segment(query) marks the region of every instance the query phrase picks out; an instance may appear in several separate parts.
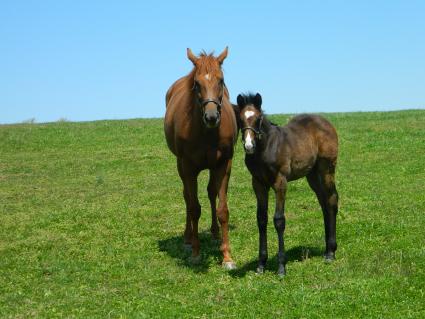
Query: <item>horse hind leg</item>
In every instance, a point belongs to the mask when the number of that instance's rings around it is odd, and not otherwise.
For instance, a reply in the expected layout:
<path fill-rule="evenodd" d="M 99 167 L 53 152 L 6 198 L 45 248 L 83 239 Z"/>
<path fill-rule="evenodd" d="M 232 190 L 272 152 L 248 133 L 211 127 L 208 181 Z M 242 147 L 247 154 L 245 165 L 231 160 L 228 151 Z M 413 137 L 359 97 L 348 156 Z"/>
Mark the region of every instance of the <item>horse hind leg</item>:
<path fill-rule="evenodd" d="M 185 201 L 186 207 L 186 221 L 184 233 L 184 247 L 187 251 L 192 249 L 192 229 L 191 212 L 189 208 L 189 199 L 186 188 L 184 188 L 183 193 Z"/>
<path fill-rule="evenodd" d="M 311 187 L 315 192 L 317 196 L 323 212 L 325 231 L 326 248 L 324 257 L 326 261 L 331 261 L 335 259 L 335 252 L 337 248 L 336 235 L 336 218 L 338 210 L 338 195 L 335 183 L 335 166 L 332 161 L 323 159 L 318 163 L 316 171 L 307 176 L 308 181 Z"/>
<path fill-rule="evenodd" d="M 214 178 L 213 172 L 210 171 L 210 177 L 207 189 L 208 191 L 208 197 L 210 202 L 212 217 L 211 223 L 211 227 L 210 229 L 213 239 L 218 240 L 219 238 L 219 228 L 217 218 L 216 202 L 217 194 L 218 194 L 217 189 Z"/>
<path fill-rule="evenodd" d="M 177 164 L 178 172 L 183 184 L 183 195 L 185 203 L 186 209 L 186 221 L 184 233 L 184 248 L 187 250 L 191 250 L 192 246 L 192 227 L 191 216 L 189 206 L 190 208 L 190 200 L 186 183 L 185 182 L 186 179 L 183 168 L 183 163 L 182 165 L 183 160 L 180 158 L 177 159 Z"/>

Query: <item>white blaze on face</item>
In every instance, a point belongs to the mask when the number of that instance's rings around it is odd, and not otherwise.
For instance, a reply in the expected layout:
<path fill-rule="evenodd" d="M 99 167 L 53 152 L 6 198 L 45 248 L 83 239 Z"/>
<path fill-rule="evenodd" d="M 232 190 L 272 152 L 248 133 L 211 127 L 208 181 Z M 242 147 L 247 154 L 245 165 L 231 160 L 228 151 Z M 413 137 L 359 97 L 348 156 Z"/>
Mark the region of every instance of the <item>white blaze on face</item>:
<path fill-rule="evenodd" d="M 246 119 L 248 119 L 256 113 L 254 111 L 246 110 L 244 114 Z"/>
<path fill-rule="evenodd" d="M 253 141 L 252 132 L 249 130 L 247 130 L 246 133 L 244 146 L 247 153 L 252 153 L 253 151 Z"/>
<path fill-rule="evenodd" d="M 210 74 L 206 74 L 205 77 L 205 79 L 209 81 L 211 78 Z"/>

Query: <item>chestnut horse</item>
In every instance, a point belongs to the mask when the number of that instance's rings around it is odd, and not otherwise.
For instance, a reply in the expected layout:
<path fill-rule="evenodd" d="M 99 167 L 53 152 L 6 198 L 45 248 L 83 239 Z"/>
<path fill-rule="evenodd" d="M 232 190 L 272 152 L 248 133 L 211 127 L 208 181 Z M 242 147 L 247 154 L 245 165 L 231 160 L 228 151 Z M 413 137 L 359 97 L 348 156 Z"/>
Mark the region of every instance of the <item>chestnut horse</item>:
<path fill-rule="evenodd" d="M 337 246 L 336 239 L 336 218 L 338 207 L 338 195 L 335 185 L 335 172 L 338 149 L 338 137 L 335 129 L 327 120 L 320 116 L 303 114 L 293 117 L 286 126 L 280 127 L 273 124 L 266 118 L 261 109 L 262 99 L 258 93 L 254 95 L 238 95 L 235 110 L 242 133 L 242 139 L 246 155 L 245 162 L 252 176 L 252 184 L 257 200 L 257 220 L 259 232 L 259 263 L 257 273 L 263 273 L 268 256 L 267 245 L 267 224 L 268 194 L 270 187 L 274 189 L 276 201 L 274 220 L 274 225 L 278 235 L 278 274 L 283 276 L 286 272 L 283 235 L 285 227 L 284 207 L 288 182 L 306 176 L 309 184 L 315 193 L 322 209 L 324 218 L 326 247 L 325 260 L 330 261 L 334 259 Z"/>
<path fill-rule="evenodd" d="M 200 242 L 198 236 L 198 223 L 201 212 L 201 207 L 199 203 L 197 177 L 201 170 L 208 169 L 209 173 L 208 193 L 212 214 L 211 232 L 214 238 L 218 239 L 219 232 L 217 217 L 221 225 L 222 235 L 222 242 L 220 248 L 223 254 L 223 266 L 228 269 L 235 269 L 235 264 L 231 258 L 228 231 L 229 212 L 227 202 L 227 192 L 231 169 L 233 154 L 238 132 L 235 114 L 229 99 L 229 94 L 225 85 L 221 66 L 228 53 L 227 47 L 220 55 L 215 57 L 211 54 L 201 53 L 199 57 L 195 56 L 190 49 L 187 49 L 187 56 L 194 66 L 193 70 L 187 75 L 177 80 L 169 89 L 166 95 L 166 112 L 164 122 L 165 137 L 169 148 L 176 157 L 178 173 L 183 183 L 183 193 L 186 206 L 186 225 L 184 233 L 184 241 L 186 246 L 191 246 L 192 250 L 191 262 L 196 263 L 200 261 Z M 217 208 L 216 203 L 217 194 L 219 199 Z"/>

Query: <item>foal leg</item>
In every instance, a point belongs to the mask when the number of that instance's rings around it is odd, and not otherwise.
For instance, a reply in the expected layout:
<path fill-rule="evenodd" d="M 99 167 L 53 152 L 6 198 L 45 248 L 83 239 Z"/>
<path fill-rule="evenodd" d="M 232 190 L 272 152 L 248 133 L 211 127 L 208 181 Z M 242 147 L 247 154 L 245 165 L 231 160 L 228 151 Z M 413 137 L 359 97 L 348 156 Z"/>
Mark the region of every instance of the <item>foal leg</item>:
<path fill-rule="evenodd" d="M 211 227 L 210 230 L 214 239 L 219 239 L 219 229 L 217 220 L 216 207 L 217 190 L 216 183 L 214 179 L 214 174 L 212 170 L 210 170 L 210 176 L 208 185 L 207 189 L 208 191 L 208 195 L 210 203 L 212 215 Z"/>
<path fill-rule="evenodd" d="M 265 266 L 268 258 L 267 239 L 268 208 L 268 194 L 269 188 L 261 183 L 253 177 L 252 180 L 252 184 L 257 200 L 257 222 L 259 233 L 259 261 L 257 269 L 257 273 L 260 274 L 264 272 Z"/>
<path fill-rule="evenodd" d="M 287 186 L 287 181 L 285 176 L 278 174 L 275 182 L 272 188 L 275 190 L 276 200 L 276 205 L 274 219 L 274 225 L 278 235 L 278 275 L 282 276 L 286 274 L 285 263 L 284 241 L 283 236 L 285 228 L 285 222 L 284 209 L 285 201 Z"/>
<path fill-rule="evenodd" d="M 228 235 L 229 227 L 228 223 L 229 219 L 229 213 L 227 203 L 227 192 L 229 179 L 230 177 L 232 160 L 228 160 L 219 167 L 214 171 L 214 178 L 218 192 L 219 201 L 217 213 L 218 219 L 220 223 L 222 231 L 222 242 L 220 248 L 223 254 L 223 266 L 227 269 L 231 270 L 237 268 L 231 257 L 230 252 L 229 236 Z"/>
<path fill-rule="evenodd" d="M 201 207 L 199 203 L 198 197 L 197 182 L 197 177 L 199 173 L 199 170 L 194 170 L 190 162 L 188 162 L 181 158 L 179 166 L 179 173 L 183 181 L 184 187 L 184 194 L 186 205 L 187 216 L 186 217 L 185 244 L 192 244 L 192 261 L 195 263 L 199 261 L 199 256 L 200 244 L 198 236 L 198 222 L 200 217 L 201 211 Z"/>
<path fill-rule="evenodd" d="M 335 259 L 335 252 L 337 248 L 336 235 L 336 218 L 338 210 L 338 195 L 335 184 L 335 161 L 325 159 L 321 159 L 317 166 L 317 169 L 315 174 L 308 178 L 310 185 L 314 190 L 312 183 L 317 190 L 316 193 L 322 208 L 324 220 L 326 248 L 324 257 L 327 262 L 331 261 Z"/>

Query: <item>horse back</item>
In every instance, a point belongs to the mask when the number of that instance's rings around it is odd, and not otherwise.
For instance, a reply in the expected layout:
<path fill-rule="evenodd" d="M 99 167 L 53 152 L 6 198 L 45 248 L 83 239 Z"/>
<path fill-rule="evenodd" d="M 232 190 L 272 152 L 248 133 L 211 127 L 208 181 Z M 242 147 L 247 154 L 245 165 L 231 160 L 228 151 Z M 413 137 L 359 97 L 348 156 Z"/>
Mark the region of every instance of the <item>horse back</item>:
<path fill-rule="evenodd" d="M 291 133 L 288 134 L 289 138 L 296 139 L 304 140 L 310 143 L 317 151 L 317 156 L 332 159 L 337 157 L 338 149 L 338 138 L 336 130 L 332 124 L 325 118 L 319 115 L 307 114 L 301 114 L 291 119 L 288 124 L 287 127 Z"/>

